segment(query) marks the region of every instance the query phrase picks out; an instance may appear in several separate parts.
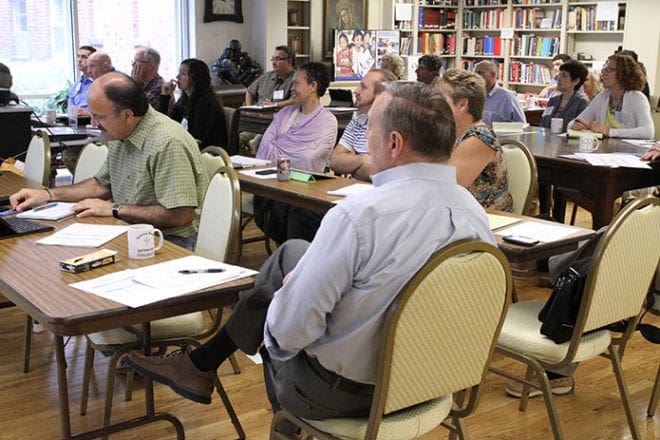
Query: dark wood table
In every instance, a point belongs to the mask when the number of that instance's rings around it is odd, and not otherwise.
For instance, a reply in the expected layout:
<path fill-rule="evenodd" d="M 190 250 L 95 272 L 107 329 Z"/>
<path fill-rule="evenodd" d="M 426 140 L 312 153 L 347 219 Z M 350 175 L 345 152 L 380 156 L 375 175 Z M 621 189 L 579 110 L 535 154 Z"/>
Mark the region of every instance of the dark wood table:
<path fill-rule="evenodd" d="M 563 222 L 565 217 L 566 196 L 574 195 L 585 200 L 592 215 L 592 227 L 596 229 L 609 224 L 613 217 L 614 202 L 624 191 L 652 186 L 660 184 L 660 163 L 654 163 L 652 169 L 616 168 L 591 165 L 584 161 L 558 157 L 578 152 L 579 140 L 560 137 L 546 129 L 534 127 L 535 132 L 518 135 L 507 135 L 506 138 L 512 138 L 520 141 L 529 147 L 536 160 L 538 171 L 539 191 L 542 214 L 551 214 L 554 219 Z M 628 153 L 641 154 L 648 150 L 613 138 L 604 138 L 597 153 Z M 551 201 L 554 197 L 554 203 L 551 211 Z"/>
<path fill-rule="evenodd" d="M 328 195 L 326 191 L 335 190 L 359 182 L 348 178 L 331 176 L 310 183 L 295 181 L 280 182 L 275 179 L 260 179 L 238 172 L 241 190 L 276 201 L 278 201 L 324 213 L 333 207 L 343 197 Z M 512 263 L 526 263 L 540 260 L 576 249 L 578 242 L 593 236 L 594 230 L 564 225 L 575 230 L 574 234 L 561 240 L 543 243 L 527 247 L 504 242 L 499 235 L 495 235 L 498 245 Z M 548 224 L 557 224 L 548 221 L 520 215 L 488 210 L 489 213 L 517 218 L 525 220 Z"/>
<path fill-rule="evenodd" d="M 233 304 L 237 300 L 239 292 L 252 286 L 253 278 L 247 278 L 233 281 L 207 289 L 136 308 L 131 308 L 107 299 L 70 287 L 70 283 L 98 277 L 107 273 L 136 268 L 190 255 L 189 251 L 166 241 L 155 258 L 144 260 L 129 260 L 125 233 L 103 246 L 118 251 L 118 261 L 114 264 L 79 274 L 66 273 L 59 270 L 58 261 L 91 252 L 89 248 L 37 245 L 36 241 L 51 233 L 47 232 L 0 240 L 0 293 L 54 334 L 57 369 L 62 438 L 88 439 L 157 421 L 168 421 L 176 427 L 178 438 L 183 438 L 183 429 L 178 419 L 170 415 L 155 412 L 151 385 L 151 381 L 146 381 L 146 416 L 117 423 L 103 429 L 72 435 L 70 423 L 68 390 L 64 352 L 64 336 L 79 335 L 143 323 L 144 334 L 149 335 L 149 321 Z M 0 195 L 8 195 L 29 184 L 25 179 L 10 172 L 3 172 L 0 178 Z M 78 219 L 70 218 L 59 222 L 51 222 L 57 231 L 75 221 L 87 223 L 125 224 L 113 218 L 96 218 Z"/>

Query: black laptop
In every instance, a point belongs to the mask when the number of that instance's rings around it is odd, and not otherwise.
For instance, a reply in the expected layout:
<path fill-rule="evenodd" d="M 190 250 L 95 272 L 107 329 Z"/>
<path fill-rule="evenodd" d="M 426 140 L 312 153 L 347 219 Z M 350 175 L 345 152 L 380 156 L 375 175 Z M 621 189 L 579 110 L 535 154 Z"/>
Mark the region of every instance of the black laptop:
<path fill-rule="evenodd" d="M 353 107 L 353 94 L 351 90 L 345 89 L 328 89 L 331 100 L 329 107 Z"/>
<path fill-rule="evenodd" d="M 40 223 L 24 219 L 14 217 L 12 218 L 0 217 L 0 239 L 3 239 L 11 237 L 33 233 L 53 230 L 54 226 L 46 225 Z"/>

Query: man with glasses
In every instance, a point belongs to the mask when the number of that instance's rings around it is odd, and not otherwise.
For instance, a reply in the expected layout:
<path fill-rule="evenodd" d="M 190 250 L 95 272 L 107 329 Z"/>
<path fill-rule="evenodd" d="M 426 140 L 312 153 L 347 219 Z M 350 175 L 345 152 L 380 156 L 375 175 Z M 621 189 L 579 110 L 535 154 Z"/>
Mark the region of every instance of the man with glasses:
<path fill-rule="evenodd" d="M 437 55 L 424 55 L 419 59 L 417 68 L 415 72 L 417 76 L 417 81 L 429 85 L 434 86 L 440 79 L 440 69 L 442 65 L 441 60 Z"/>
<path fill-rule="evenodd" d="M 159 228 L 164 232 L 166 239 L 190 250 L 194 247 L 199 219 L 199 212 L 208 184 L 207 172 L 201 161 L 198 146 L 193 137 L 177 122 L 151 108 L 142 87 L 129 76 L 119 72 L 106 74 L 94 81 L 89 90 L 89 109 L 93 122 L 97 125 L 109 147 L 108 157 L 96 175 L 75 185 L 49 189 L 23 189 L 10 197 L 12 208 L 21 211 L 53 200 L 79 202 L 72 208 L 78 217 L 100 216 L 119 218 L 130 223 L 147 223 Z"/>
<path fill-rule="evenodd" d="M 163 78 L 159 75 L 158 71 L 161 58 L 158 52 L 151 48 L 142 47 L 137 49 L 132 62 L 132 71 L 131 75 L 143 88 L 152 107 L 159 111 L 166 113 L 168 108 L 161 108 L 160 103 L 160 97 L 162 90 L 163 82 Z"/>

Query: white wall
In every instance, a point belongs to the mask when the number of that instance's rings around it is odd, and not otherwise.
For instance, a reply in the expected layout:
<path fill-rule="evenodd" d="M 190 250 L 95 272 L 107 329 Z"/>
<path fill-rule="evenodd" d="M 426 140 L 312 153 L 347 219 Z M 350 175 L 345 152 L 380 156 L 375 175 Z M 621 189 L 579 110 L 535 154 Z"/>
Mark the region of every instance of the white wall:
<path fill-rule="evenodd" d="M 626 10 L 626 27 L 624 41 L 624 48 L 633 50 L 639 55 L 639 59 L 646 67 L 651 94 L 660 95 L 660 0 L 628 0 Z"/>

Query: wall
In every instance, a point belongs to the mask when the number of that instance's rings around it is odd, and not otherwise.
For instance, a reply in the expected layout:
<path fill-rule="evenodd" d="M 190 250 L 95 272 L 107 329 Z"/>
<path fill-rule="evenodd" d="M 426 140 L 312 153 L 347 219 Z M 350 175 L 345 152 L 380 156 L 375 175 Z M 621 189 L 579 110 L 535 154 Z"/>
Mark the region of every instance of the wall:
<path fill-rule="evenodd" d="M 630 0 L 627 2 L 626 15 L 626 29 L 624 39 L 624 48 L 634 50 L 639 55 L 639 59 L 646 67 L 651 94 L 660 95 L 660 1 L 656 0 Z"/>

